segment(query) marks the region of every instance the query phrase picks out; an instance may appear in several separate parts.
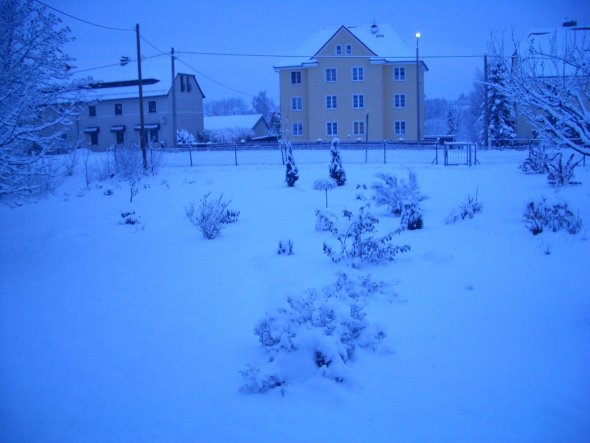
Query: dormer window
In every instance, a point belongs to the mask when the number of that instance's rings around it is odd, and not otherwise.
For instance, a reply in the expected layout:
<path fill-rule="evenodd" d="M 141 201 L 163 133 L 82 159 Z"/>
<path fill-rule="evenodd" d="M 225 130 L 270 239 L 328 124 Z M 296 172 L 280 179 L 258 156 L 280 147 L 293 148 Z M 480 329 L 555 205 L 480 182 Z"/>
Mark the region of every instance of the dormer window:
<path fill-rule="evenodd" d="M 346 55 L 348 56 L 352 55 L 352 45 L 348 44 L 347 46 L 346 44 Z"/>
<path fill-rule="evenodd" d="M 342 54 L 342 46 L 340 45 L 336 45 L 335 50 L 335 52 L 337 56 L 341 56 Z"/>

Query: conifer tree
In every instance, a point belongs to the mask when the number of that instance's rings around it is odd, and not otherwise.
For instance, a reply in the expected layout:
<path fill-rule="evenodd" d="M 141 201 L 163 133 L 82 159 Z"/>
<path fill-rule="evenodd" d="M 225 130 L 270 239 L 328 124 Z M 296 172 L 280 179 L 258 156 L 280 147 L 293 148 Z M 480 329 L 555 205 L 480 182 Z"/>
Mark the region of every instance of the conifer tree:
<path fill-rule="evenodd" d="M 330 152 L 332 157 L 329 172 L 330 177 L 335 180 L 337 185 L 340 186 L 344 185 L 346 181 L 346 174 L 342 166 L 340 152 L 338 148 L 339 140 L 336 138 L 334 138 L 331 143 L 331 147 Z"/>
<path fill-rule="evenodd" d="M 293 187 L 295 183 L 299 178 L 298 168 L 295 163 L 292 151 L 292 147 L 290 142 L 287 142 L 285 149 L 286 153 L 286 158 L 285 162 L 286 168 L 286 182 L 289 187 Z"/>

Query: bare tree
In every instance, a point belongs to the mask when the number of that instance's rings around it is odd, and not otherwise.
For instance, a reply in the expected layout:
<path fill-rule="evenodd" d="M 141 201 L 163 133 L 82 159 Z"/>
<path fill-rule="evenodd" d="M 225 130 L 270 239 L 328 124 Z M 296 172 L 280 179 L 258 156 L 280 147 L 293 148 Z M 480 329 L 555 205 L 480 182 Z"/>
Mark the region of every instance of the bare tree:
<path fill-rule="evenodd" d="M 46 155 L 63 148 L 65 135 L 74 121 L 78 111 L 76 96 L 82 83 L 72 81 L 70 72 L 73 60 L 63 52 L 64 45 L 71 40 L 69 28 L 62 26 L 60 19 L 46 10 L 44 6 L 30 0 L 0 0 L 0 91 L 0 195 L 13 194 L 28 194 L 40 191 L 39 177 L 47 174 Z"/>
<path fill-rule="evenodd" d="M 493 44 L 494 58 L 505 65 L 506 81 L 499 84 L 490 84 L 512 100 L 518 112 L 527 117 L 540 137 L 545 138 L 558 147 L 568 147 L 584 155 L 590 155 L 590 40 L 584 36 L 589 32 L 575 28 L 565 28 L 550 34 L 531 36 L 523 43 L 515 44 L 515 50 L 509 58 L 505 56 L 503 43 L 497 39 Z"/>

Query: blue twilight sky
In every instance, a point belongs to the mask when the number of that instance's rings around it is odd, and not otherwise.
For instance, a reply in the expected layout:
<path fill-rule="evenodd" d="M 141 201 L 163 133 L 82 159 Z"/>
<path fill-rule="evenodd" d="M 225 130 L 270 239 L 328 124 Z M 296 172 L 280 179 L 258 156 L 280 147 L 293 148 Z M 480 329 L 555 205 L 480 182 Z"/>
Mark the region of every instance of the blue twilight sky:
<path fill-rule="evenodd" d="M 133 29 L 138 22 L 143 36 L 156 47 L 167 52 L 174 46 L 175 51 L 289 55 L 319 27 L 343 24 L 347 25 L 377 22 L 390 23 L 410 47 L 415 47 L 415 32 L 421 32 L 420 51 L 430 69 L 426 77 L 425 92 L 428 98 L 440 97 L 453 98 L 470 91 L 477 68 L 483 65 L 483 58 L 426 58 L 430 56 L 459 56 L 484 54 L 490 35 L 501 33 L 523 37 L 532 29 L 558 27 L 566 19 L 576 19 L 579 25 L 590 25 L 590 2 L 586 0 L 505 0 L 483 1 L 447 0 L 396 1 L 392 0 L 337 1 L 307 0 L 292 1 L 274 0 L 191 0 L 143 1 L 131 0 L 42 0 L 47 4 L 77 17 L 111 27 Z M 180 54 L 176 64 L 177 72 L 195 73 L 207 98 L 214 99 L 240 96 L 249 103 L 252 96 L 264 89 L 278 104 L 278 76 L 272 68 L 281 58 L 263 57 L 246 57 Z M 77 59 L 77 68 L 81 70 L 117 63 L 122 55 L 136 58 L 135 33 L 108 30 L 92 26 L 61 16 L 76 38 L 65 50 Z M 129 79 L 137 76 L 136 64 L 84 72 L 99 80 Z M 170 57 L 160 56 L 143 61 L 144 77 L 170 78 Z M 143 40 L 142 55 L 148 57 L 159 54 Z"/>

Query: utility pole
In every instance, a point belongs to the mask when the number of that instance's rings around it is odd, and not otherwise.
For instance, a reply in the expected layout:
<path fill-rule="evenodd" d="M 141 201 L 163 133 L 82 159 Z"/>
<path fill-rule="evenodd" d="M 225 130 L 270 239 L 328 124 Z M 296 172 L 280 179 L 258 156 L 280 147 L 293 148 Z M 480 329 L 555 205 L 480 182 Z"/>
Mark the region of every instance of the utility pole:
<path fill-rule="evenodd" d="M 416 95 L 417 101 L 416 105 L 417 113 L 417 122 L 416 120 L 417 128 L 416 132 L 417 136 L 417 143 L 420 143 L 421 137 L 421 133 L 420 122 L 421 118 L 420 111 L 420 79 L 419 72 L 420 74 L 419 59 L 419 38 L 421 37 L 421 33 L 419 31 L 416 35 Z"/>
<path fill-rule="evenodd" d="M 484 144 L 487 148 L 489 145 L 489 114 L 488 91 L 488 58 L 487 54 L 484 54 L 484 129 Z"/>
<path fill-rule="evenodd" d="M 144 171 L 147 171 L 148 167 L 147 159 L 144 116 L 143 97 L 142 81 L 141 60 L 140 37 L 140 31 L 139 24 L 136 24 L 136 41 L 137 51 L 138 73 L 139 99 L 140 123 L 140 145 L 142 153 L 143 159 L 143 163 Z"/>
<path fill-rule="evenodd" d="M 171 59 L 172 81 L 171 83 L 172 87 L 172 126 L 173 146 L 176 147 L 177 145 L 177 123 L 176 102 L 176 98 L 175 75 L 176 77 L 175 70 L 175 52 L 173 46 L 171 49 Z"/>

